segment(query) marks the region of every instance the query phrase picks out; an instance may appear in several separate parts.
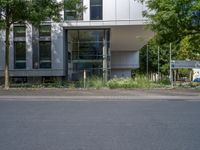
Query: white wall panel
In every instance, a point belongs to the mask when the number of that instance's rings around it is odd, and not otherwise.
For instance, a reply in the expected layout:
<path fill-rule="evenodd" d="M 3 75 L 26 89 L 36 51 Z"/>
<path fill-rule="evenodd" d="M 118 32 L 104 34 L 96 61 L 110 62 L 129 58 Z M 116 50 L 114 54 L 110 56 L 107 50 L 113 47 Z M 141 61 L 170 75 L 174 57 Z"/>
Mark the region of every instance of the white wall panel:
<path fill-rule="evenodd" d="M 64 63 L 63 58 L 63 38 L 64 40 L 63 35 L 63 29 L 60 24 L 54 23 L 52 23 L 52 36 L 51 34 L 52 42 L 52 69 L 63 69 L 64 65 L 62 64 Z"/>
<path fill-rule="evenodd" d="M 111 68 L 114 69 L 126 69 L 130 68 L 130 69 L 134 68 L 138 68 L 139 66 L 139 51 L 134 52 L 120 51 L 118 52 L 111 52 L 111 58 L 112 56 L 111 63 Z"/>
<path fill-rule="evenodd" d="M 5 59 L 5 41 L 4 43 L 5 39 L 5 32 L 1 31 L 0 32 L 0 70 L 3 70 L 4 69 Z"/>
<path fill-rule="evenodd" d="M 116 0 L 116 4 L 117 8 L 116 6 L 117 16 L 117 20 L 129 20 L 130 18 L 130 0 Z"/>
<path fill-rule="evenodd" d="M 122 50 L 129 51 L 136 51 L 140 49 L 153 35 L 153 33 L 145 28 L 145 26 L 140 25 L 136 26 L 137 25 L 133 26 L 126 26 L 112 27 L 111 30 L 111 51 L 124 51 Z"/>
<path fill-rule="evenodd" d="M 106 21 L 112 20 L 116 20 L 116 9 L 115 11 L 116 7 L 115 1 L 117 0 L 103 0 L 103 20 L 108 20 Z"/>
<path fill-rule="evenodd" d="M 33 62 L 32 59 L 32 26 L 30 25 L 29 24 L 26 28 L 26 68 L 28 69 L 32 69 L 33 64 L 31 63 Z"/>

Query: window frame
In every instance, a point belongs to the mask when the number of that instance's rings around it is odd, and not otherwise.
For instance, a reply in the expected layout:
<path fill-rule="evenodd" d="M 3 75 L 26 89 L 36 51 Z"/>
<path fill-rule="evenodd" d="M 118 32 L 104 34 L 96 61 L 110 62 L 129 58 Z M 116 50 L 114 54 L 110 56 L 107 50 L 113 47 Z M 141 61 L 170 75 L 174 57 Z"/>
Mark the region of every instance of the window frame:
<path fill-rule="evenodd" d="M 39 54 L 38 52 L 39 58 L 39 68 L 42 69 L 51 69 L 52 67 L 52 50 L 51 41 L 39 41 Z M 49 58 L 51 59 L 47 60 L 42 60 L 41 57 L 41 45 L 40 44 L 42 43 L 49 43 L 50 45 L 50 50 L 49 48 L 50 53 L 50 57 Z M 43 67 L 42 68 L 41 63 L 49 63 L 50 65 L 50 67 Z"/>
<path fill-rule="evenodd" d="M 92 1 L 91 3 L 92 0 L 90 0 L 90 20 L 103 20 L 103 0 L 98 0 L 101 1 L 101 4 L 95 4 L 97 5 L 92 4 Z M 101 7 L 101 14 L 100 15 L 102 16 L 97 17 L 96 15 L 96 18 L 92 18 L 92 7 Z"/>
<path fill-rule="evenodd" d="M 39 28 L 39 37 L 51 37 L 51 25 L 40 25 Z M 49 27 L 50 29 L 50 31 L 48 32 L 41 32 L 42 27 Z"/>
<path fill-rule="evenodd" d="M 13 34 L 14 38 L 26 37 L 26 26 L 24 25 L 14 25 L 13 28 Z M 24 33 L 20 33 L 22 34 L 16 32 L 17 30 L 16 29 L 18 28 L 24 28 Z"/>
<path fill-rule="evenodd" d="M 27 64 L 26 63 L 27 59 L 26 52 L 26 42 L 24 41 L 14 41 L 14 69 L 26 69 Z M 17 60 L 16 54 L 17 52 L 15 51 L 17 51 L 16 47 L 18 47 L 15 45 L 19 43 L 23 43 L 24 45 L 25 55 L 25 59 L 23 60 Z M 24 67 L 23 68 L 19 68 L 17 67 L 17 63 L 24 63 Z M 18 61 L 20 62 L 17 62 Z"/>

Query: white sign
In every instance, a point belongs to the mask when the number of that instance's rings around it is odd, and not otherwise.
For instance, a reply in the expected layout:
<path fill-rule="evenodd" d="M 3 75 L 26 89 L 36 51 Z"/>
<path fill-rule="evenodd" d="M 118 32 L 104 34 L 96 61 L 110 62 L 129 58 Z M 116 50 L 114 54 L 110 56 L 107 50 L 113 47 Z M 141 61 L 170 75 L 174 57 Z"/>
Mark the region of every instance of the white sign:
<path fill-rule="evenodd" d="M 172 60 L 171 63 L 172 70 L 173 69 L 188 68 L 192 68 L 190 69 L 195 68 L 200 68 L 200 61 L 196 61 L 194 60 L 190 61 L 178 60 Z"/>
<path fill-rule="evenodd" d="M 193 81 L 196 79 L 200 78 L 200 69 L 193 69 Z"/>

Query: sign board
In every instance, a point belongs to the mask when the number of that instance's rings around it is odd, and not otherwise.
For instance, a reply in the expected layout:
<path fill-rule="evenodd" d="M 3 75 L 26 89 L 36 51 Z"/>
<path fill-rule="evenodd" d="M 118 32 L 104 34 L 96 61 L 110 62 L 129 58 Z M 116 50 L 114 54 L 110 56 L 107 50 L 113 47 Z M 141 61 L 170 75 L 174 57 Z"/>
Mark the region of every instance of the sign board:
<path fill-rule="evenodd" d="M 192 68 L 190 69 L 195 68 L 200 68 L 200 61 L 196 61 L 194 60 L 190 61 L 180 60 L 172 60 L 171 63 L 172 70 L 173 69 L 188 68 Z"/>
<path fill-rule="evenodd" d="M 193 81 L 196 79 L 200 78 L 200 69 L 193 69 Z"/>

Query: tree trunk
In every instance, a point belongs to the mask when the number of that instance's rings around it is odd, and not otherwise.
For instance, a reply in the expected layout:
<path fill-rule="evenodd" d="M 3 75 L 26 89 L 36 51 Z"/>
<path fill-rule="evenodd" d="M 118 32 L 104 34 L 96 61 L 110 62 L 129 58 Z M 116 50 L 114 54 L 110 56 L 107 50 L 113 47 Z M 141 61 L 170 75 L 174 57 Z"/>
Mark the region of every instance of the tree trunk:
<path fill-rule="evenodd" d="M 5 75 L 4 73 L 5 80 L 4 87 L 5 89 L 9 89 L 10 85 L 9 76 L 9 56 L 10 42 L 9 38 L 10 32 L 10 26 L 7 26 L 6 29 L 6 38 L 5 42 L 6 46 L 5 51 L 5 73 L 4 71 Z"/>

